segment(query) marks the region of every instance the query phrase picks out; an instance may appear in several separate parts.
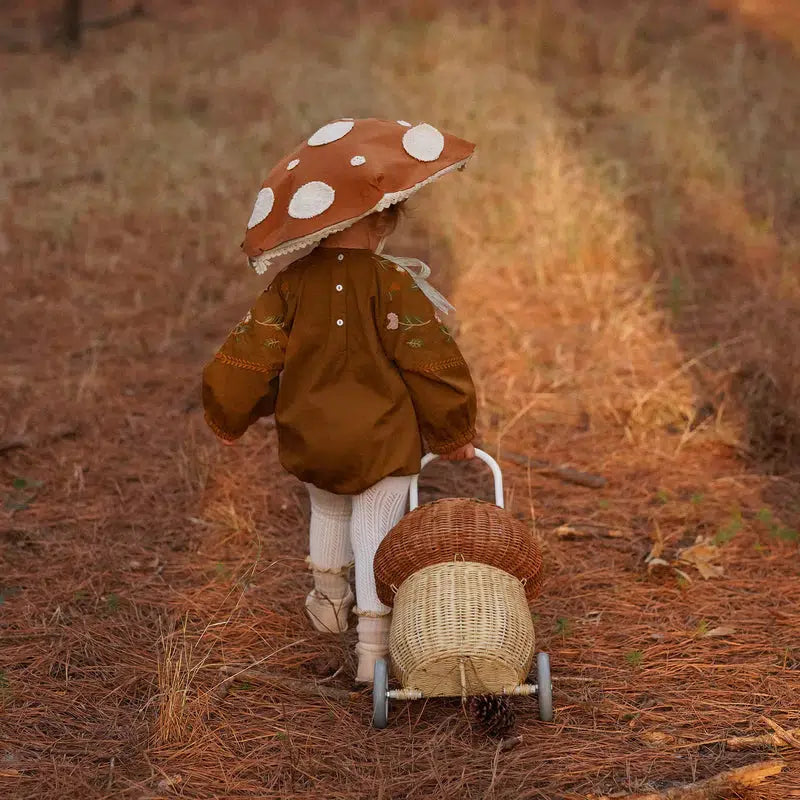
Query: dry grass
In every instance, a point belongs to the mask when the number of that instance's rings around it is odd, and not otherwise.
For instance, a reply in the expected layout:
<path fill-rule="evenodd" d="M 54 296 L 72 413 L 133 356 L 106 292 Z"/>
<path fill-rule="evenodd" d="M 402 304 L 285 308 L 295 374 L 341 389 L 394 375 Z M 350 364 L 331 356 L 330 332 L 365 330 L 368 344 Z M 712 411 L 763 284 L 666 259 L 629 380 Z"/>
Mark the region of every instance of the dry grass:
<path fill-rule="evenodd" d="M 0 372 L 0 441 L 25 444 L 0 451 L 3 492 L 0 795 L 11 798 L 289 797 L 306 798 L 574 798 L 699 779 L 764 756 L 720 744 L 731 736 L 770 733 L 763 716 L 790 730 L 800 725 L 800 582 L 798 576 L 800 398 L 800 161 L 800 70 L 789 6 L 740 18 L 686 2 L 442 3 L 425 0 L 338 8 L 309 2 L 301 12 L 277 3 L 181 4 L 162 0 L 144 21 L 88 36 L 84 51 L 69 58 L 49 51 L 0 55 L 4 103 L 0 145 L 5 205 L 0 222 L 0 268 L 6 289 Z M 459 336 L 479 383 L 484 443 L 604 473 L 609 487 L 595 493 L 506 465 L 513 509 L 529 517 L 545 547 L 548 580 L 535 609 L 540 647 L 551 652 L 556 683 L 557 722 L 540 724 L 533 704 L 518 704 L 522 745 L 504 753 L 471 730 L 457 703 L 433 702 L 401 706 L 385 733 L 368 729 L 369 698 L 330 699 L 301 689 L 345 666 L 327 685 L 343 691 L 352 672 L 351 638 L 318 638 L 303 621 L 305 499 L 297 484 L 278 469 L 274 429 L 260 425 L 236 448 L 220 451 L 202 425 L 196 386 L 201 366 L 259 289 L 237 252 L 237 236 L 263 173 L 304 131 L 341 114 L 427 119 L 480 144 L 472 168 L 419 197 L 395 249 L 428 258 L 459 309 Z M 431 470 L 435 494 L 483 491 L 483 472 L 471 467 Z M 788 750 L 789 769 L 750 796 L 785 800 L 800 789 L 798 751 Z M 677 561 L 698 536 L 709 538 L 720 576 L 704 581 L 693 565 Z M 653 551 L 675 565 L 648 570 L 645 559 Z M 564 524 L 584 532 L 578 539 L 557 535 Z"/>

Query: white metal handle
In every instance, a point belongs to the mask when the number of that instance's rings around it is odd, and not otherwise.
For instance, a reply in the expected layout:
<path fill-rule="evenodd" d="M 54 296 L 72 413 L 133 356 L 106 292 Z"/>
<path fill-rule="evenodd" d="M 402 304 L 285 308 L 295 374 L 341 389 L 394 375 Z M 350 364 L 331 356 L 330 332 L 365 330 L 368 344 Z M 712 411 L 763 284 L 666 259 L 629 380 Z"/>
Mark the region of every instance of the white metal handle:
<path fill-rule="evenodd" d="M 476 457 L 485 462 L 490 468 L 492 472 L 494 480 L 495 496 L 495 504 L 501 508 L 504 508 L 503 480 L 501 470 L 497 462 L 488 453 L 476 448 L 475 453 Z M 410 510 L 416 509 L 419 505 L 418 496 L 418 483 L 419 475 L 413 475 L 411 481 L 409 492 Z M 439 458 L 437 454 L 428 454 L 423 457 L 421 464 L 420 471 L 431 462 Z"/>

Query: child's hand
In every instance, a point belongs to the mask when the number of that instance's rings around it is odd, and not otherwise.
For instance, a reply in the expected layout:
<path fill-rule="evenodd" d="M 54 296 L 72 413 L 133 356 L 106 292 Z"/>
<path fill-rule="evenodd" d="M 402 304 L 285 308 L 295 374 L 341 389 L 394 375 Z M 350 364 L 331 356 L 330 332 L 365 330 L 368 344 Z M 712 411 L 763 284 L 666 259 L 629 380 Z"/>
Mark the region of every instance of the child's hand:
<path fill-rule="evenodd" d="M 440 459 L 449 461 L 464 460 L 469 460 L 475 458 L 475 448 L 474 444 L 470 443 L 456 450 L 449 453 L 440 455 Z"/>

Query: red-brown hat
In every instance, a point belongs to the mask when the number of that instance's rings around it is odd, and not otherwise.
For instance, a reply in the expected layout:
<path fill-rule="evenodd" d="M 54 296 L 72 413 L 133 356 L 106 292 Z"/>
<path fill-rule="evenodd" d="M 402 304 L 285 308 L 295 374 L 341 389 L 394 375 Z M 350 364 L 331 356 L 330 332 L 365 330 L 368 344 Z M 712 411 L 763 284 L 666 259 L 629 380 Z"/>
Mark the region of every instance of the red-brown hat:
<path fill-rule="evenodd" d="M 372 118 L 361 119 L 343 118 L 325 125 L 274 167 L 257 196 L 242 247 L 255 271 L 262 275 L 275 261 L 290 254 L 296 254 L 292 260 L 315 246 L 328 235 L 345 229 L 364 217 L 406 199 L 424 185 L 453 170 L 463 168 L 475 150 L 472 143 L 440 131 L 425 122 L 415 125 L 402 120 L 390 121 Z"/>

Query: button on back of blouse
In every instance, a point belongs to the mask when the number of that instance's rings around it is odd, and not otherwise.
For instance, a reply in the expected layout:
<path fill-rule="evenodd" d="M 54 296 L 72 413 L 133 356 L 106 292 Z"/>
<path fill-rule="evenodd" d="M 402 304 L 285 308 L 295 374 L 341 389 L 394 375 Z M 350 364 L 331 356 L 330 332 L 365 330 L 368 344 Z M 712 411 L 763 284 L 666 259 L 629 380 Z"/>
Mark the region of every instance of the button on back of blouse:
<path fill-rule="evenodd" d="M 343 287 L 342 284 L 337 284 L 336 287 L 335 286 L 337 292 L 341 292 L 343 291 Z"/>

